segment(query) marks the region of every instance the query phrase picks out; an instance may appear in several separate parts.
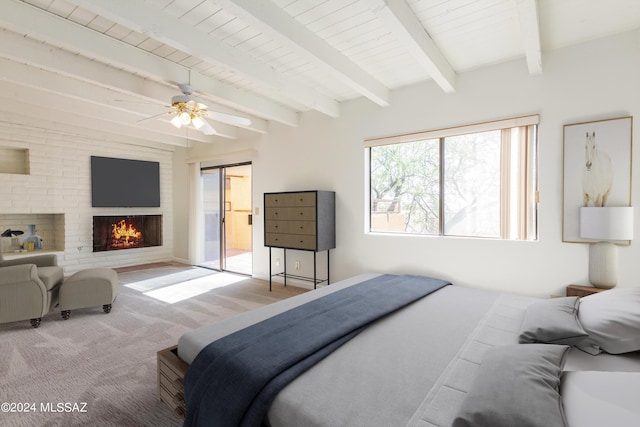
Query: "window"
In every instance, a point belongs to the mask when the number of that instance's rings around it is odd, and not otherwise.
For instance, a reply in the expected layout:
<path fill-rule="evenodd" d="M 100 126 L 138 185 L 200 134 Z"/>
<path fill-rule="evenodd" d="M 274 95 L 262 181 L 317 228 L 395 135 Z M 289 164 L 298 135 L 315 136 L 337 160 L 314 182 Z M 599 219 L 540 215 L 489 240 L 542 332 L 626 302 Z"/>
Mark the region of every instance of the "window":
<path fill-rule="evenodd" d="M 369 161 L 370 217 L 370 231 L 376 232 L 496 238 L 514 240 L 537 240 L 537 161 L 536 157 L 538 115 L 505 120 L 413 134 L 366 140 L 365 145 Z"/>

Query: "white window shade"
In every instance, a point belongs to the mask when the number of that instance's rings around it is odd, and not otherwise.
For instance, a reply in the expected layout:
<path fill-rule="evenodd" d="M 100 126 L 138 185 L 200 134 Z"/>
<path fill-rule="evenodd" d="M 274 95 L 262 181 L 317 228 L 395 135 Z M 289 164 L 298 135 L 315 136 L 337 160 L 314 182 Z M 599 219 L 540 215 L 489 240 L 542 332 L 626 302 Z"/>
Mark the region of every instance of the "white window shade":
<path fill-rule="evenodd" d="M 384 137 L 365 139 L 364 144 L 365 148 L 387 145 L 449 137 L 467 134 L 491 131 L 539 124 L 539 114 L 531 115 L 494 121 L 486 122 L 433 130 Z"/>

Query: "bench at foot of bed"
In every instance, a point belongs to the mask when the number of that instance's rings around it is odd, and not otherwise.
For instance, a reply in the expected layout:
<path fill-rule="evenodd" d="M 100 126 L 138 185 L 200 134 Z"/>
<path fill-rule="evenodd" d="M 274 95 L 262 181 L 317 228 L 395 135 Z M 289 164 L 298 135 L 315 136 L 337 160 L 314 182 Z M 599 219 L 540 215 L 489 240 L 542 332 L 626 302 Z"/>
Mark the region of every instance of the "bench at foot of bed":
<path fill-rule="evenodd" d="M 177 346 L 173 346 L 162 350 L 157 353 L 158 389 L 159 399 L 169 407 L 176 417 L 180 418 L 184 418 L 186 411 L 186 405 L 184 399 L 184 387 L 183 383 L 185 375 L 189 365 L 179 358 L 177 354 Z"/>

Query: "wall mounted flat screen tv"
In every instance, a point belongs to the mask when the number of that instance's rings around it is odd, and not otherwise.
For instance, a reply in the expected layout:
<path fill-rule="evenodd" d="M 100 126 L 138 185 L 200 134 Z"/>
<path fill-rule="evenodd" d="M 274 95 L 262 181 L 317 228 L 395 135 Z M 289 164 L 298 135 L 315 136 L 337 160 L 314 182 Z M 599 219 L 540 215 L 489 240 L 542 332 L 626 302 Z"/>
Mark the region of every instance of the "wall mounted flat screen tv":
<path fill-rule="evenodd" d="M 91 156 L 91 173 L 92 207 L 160 207 L 160 185 L 159 162 Z"/>

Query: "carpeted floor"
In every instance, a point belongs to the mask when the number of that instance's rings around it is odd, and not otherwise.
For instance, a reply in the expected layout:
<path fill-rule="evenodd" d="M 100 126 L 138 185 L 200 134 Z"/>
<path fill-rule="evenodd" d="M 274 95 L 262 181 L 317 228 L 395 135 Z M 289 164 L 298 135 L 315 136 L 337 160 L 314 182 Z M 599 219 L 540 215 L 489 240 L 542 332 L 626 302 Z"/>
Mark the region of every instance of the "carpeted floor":
<path fill-rule="evenodd" d="M 0 324 L 0 426 L 178 426 L 182 424 L 157 398 L 156 352 L 177 343 L 178 337 L 188 330 L 304 292 L 299 288 L 276 285 L 270 294 L 267 283 L 225 273 L 217 273 L 204 269 L 168 264 L 140 270 L 127 269 L 119 273 L 120 289 L 111 314 L 104 314 L 101 308 L 73 310 L 69 320 L 63 321 L 59 311 L 54 309 L 44 318 L 39 328 L 32 330 L 28 321 Z"/>

